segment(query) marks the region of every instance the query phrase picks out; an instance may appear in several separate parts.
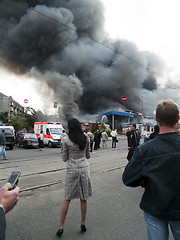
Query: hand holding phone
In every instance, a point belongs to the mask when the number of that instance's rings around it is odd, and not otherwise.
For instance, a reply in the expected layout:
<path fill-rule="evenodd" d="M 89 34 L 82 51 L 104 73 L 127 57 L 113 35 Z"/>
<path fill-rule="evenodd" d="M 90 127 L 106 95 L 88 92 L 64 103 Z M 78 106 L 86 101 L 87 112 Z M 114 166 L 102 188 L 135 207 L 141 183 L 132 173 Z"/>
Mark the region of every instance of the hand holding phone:
<path fill-rule="evenodd" d="M 19 177 L 20 177 L 21 173 L 20 171 L 16 171 L 12 172 L 10 177 L 8 181 L 11 185 L 12 187 L 12 189 L 11 190 L 15 188 L 17 186 Z"/>

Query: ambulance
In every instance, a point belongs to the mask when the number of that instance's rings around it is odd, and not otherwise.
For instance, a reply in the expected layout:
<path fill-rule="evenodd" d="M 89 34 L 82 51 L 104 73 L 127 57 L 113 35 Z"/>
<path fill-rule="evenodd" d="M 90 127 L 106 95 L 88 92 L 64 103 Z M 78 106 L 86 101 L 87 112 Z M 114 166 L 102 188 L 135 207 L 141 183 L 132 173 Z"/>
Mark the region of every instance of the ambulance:
<path fill-rule="evenodd" d="M 39 137 L 41 131 L 43 131 L 44 140 L 44 144 L 49 146 L 49 147 L 61 145 L 61 138 L 63 127 L 61 122 L 35 122 L 34 125 L 34 133 Z"/>

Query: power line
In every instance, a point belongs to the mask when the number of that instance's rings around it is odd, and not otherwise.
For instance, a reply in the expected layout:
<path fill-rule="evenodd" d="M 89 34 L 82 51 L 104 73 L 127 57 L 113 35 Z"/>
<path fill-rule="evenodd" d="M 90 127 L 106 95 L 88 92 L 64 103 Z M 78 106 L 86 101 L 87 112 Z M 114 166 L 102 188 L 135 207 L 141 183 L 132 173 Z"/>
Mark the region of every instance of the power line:
<path fill-rule="evenodd" d="M 114 52 L 115 53 L 116 53 L 129 60 L 130 61 L 131 61 L 145 68 L 151 72 L 158 75 L 162 77 L 164 77 L 163 75 L 155 71 L 141 63 L 123 54 L 118 51 L 116 51 L 111 47 L 104 44 L 95 39 L 88 36 L 86 36 L 86 37 L 102 46 Z M 77 30 L 57 20 L 41 12 L 36 10 L 37 9 L 31 8 L 32 10 L 41 15 L 49 19 L 53 22 L 55 22 L 77 33 L 78 33 Z"/>

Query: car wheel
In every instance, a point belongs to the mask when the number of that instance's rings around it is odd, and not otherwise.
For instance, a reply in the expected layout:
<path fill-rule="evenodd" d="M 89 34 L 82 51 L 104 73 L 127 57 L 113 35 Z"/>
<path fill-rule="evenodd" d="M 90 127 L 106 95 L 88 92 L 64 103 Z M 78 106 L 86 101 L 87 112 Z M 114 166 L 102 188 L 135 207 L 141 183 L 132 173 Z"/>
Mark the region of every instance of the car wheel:
<path fill-rule="evenodd" d="M 52 148 L 50 147 L 52 147 L 52 142 L 50 140 L 48 143 L 48 147 Z"/>

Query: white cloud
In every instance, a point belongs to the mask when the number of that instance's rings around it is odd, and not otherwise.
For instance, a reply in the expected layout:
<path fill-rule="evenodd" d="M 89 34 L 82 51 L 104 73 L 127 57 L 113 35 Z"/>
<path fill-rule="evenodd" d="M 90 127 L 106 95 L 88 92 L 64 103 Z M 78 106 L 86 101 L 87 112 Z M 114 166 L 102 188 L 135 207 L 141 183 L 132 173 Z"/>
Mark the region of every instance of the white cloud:
<path fill-rule="evenodd" d="M 102 0 L 106 7 L 106 22 L 105 26 L 107 30 L 113 38 L 127 39 L 131 41 L 135 42 L 139 49 L 144 50 L 148 50 L 153 52 L 161 56 L 169 66 L 170 69 L 179 72 L 180 66 L 179 56 L 180 50 L 180 34 L 178 28 L 179 28 L 180 16 L 179 12 L 180 2 L 179 0 L 135 0 L 110 0 Z"/>

